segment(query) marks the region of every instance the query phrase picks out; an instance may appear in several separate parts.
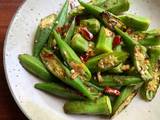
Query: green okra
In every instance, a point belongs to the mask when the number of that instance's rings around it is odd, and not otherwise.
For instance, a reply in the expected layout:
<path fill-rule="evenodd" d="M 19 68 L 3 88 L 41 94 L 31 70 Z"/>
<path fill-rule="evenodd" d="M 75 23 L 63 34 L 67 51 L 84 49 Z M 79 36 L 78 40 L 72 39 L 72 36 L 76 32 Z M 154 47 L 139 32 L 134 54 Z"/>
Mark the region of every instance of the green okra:
<path fill-rule="evenodd" d="M 129 46 L 129 51 L 133 58 L 133 61 L 134 65 L 144 81 L 147 81 L 151 79 L 152 78 L 152 74 L 150 68 L 150 63 L 148 59 L 147 50 L 144 46 L 140 45 L 137 41 L 135 41 L 126 33 L 125 33 L 119 29 L 120 28 L 115 27 L 116 32 L 123 38 L 123 41 L 128 48 Z"/>
<path fill-rule="evenodd" d="M 71 69 L 79 75 L 76 76 L 81 76 L 79 77 L 83 78 L 84 81 L 89 81 L 91 78 L 91 74 L 89 70 L 84 63 L 82 63 L 80 59 L 74 51 L 66 42 L 62 40 L 60 35 L 55 31 L 53 33 L 58 46 L 60 50 L 61 54 L 66 62 L 67 62 Z"/>
<path fill-rule="evenodd" d="M 157 67 L 158 61 L 160 58 L 160 46 L 153 46 L 148 49 L 148 53 L 149 55 L 152 68 L 153 69 Z"/>
<path fill-rule="evenodd" d="M 86 3 L 81 0 L 79 0 L 79 3 L 84 7 L 86 11 L 99 19 L 103 24 L 109 28 L 109 29 L 114 30 L 114 28 L 115 26 L 123 30 L 127 29 L 126 28 L 126 26 L 123 22 L 122 23 L 120 19 L 111 13 L 100 7 L 89 4 Z"/>
<path fill-rule="evenodd" d="M 121 15 L 117 17 L 128 27 L 131 28 L 136 31 L 145 31 L 149 28 L 150 22 L 151 21 L 147 18 L 131 14 L 127 14 L 125 15 Z"/>
<path fill-rule="evenodd" d="M 40 55 L 42 61 L 46 66 L 51 73 L 55 76 L 60 79 L 60 80 L 65 79 L 66 75 L 65 68 L 64 70 L 65 66 L 61 62 L 56 55 L 51 52 L 53 51 L 46 49 L 48 48 L 43 48 Z"/>
<path fill-rule="evenodd" d="M 70 43 L 75 31 L 75 25 L 76 27 L 75 19 L 73 19 L 72 23 L 68 31 L 64 40 L 65 41 L 70 45 Z"/>
<path fill-rule="evenodd" d="M 98 115 L 105 115 L 110 116 L 112 112 L 112 108 L 111 104 L 110 99 L 108 96 L 104 96 L 100 98 L 95 101 L 70 101 L 66 103 L 65 102 L 64 109 L 65 113 L 72 114 L 83 114 Z"/>
<path fill-rule="evenodd" d="M 66 23 L 67 19 L 68 10 L 69 6 L 69 2 L 70 1 L 66 0 L 63 6 L 62 7 L 62 8 L 58 14 L 58 15 L 55 22 L 53 28 L 52 26 L 52 30 L 57 27 L 62 26 Z"/>
<path fill-rule="evenodd" d="M 55 78 L 45 67 L 38 58 L 35 57 L 27 54 L 20 54 L 22 55 L 18 55 L 20 56 L 18 57 L 21 64 L 24 68 L 34 75 L 38 77 L 43 80 L 48 81 L 54 81 L 55 79 Z"/>
<path fill-rule="evenodd" d="M 86 65 L 90 70 L 90 71 L 94 72 L 99 71 L 104 71 L 109 70 L 117 66 L 122 63 L 128 58 L 128 54 L 125 52 L 113 52 L 111 53 L 105 53 L 94 57 L 89 59 L 86 63 Z"/>
<path fill-rule="evenodd" d="M 140 93 L 143 99 L 147 101 L 152 101 L 156 95 L 158 89 L 160 84 L 160 75 L 156 73 L 152 74 L 155 76 L 149 81 L 145 83 L 144 84 L 141 89 Z"/>
<path fill-rule="evenodd" d="M 41 53 L 41 55 L 40 55 L 43 62 L 48 69 L 52 74 L 58 78 L 63 82 L 77 90 L 83 94 L 83 95 L 92 100 L 96 97 L 94 96 L 93 96 L 90 90 L 91 89 L 87 87 L 84 83 L 83 79 L 80 77 L 78 76 L 77 78 L 77 73 L 72 71 L 73 70 L 70 70 L 65 66 L 63 64 L 53 52 L 45 48 L 44 48 Z"/>
<path fill-rule="evenodd" d="M 145 101 L 149 101 L 153 100 L 153 99 L 155 96 L 159 87 L 160 83 L 160 66 L 159 62 L 160 58 L 160 47 L 158 46 L 154 46 L 156 47 L 153 47 L 149 49 L 150 61 L 153 73 L 153 78 L 149 81 L 145 83 L 144 84 L 142 87 L 140 92 L 143 99 L 147 100 Z"/>
<path fill-rule="evenodd" d="M 52 27 L 53 27 L 53 23 L 54 23 L 56 19 L 56 15 L 55 14 L 51 14 L 53 15 L 50 15 L 41 20 L 40 24 L 39 24 L 35 37 L 33 49 L 33 54 L 35 57 L 39 57 L 40 52 L 45 43 L 46 43 L 51 31 Z"/>
<path fill-rule="evenodd" d="M 84 2 L 82 1 L 84 0 L 78 0 L 81 5 L 85 8 L 86 12 L 90 13 L 96 16 L 98 16 L 102 13 L 105 12 L 105 9 L 104 9 L 100 7 L 89 4 L 88 4 Z"/>
<path fill-rule="evenodd" d="M 139 85 L 127 87 L 124 87 L 122 88 L 120 96 L 119 95 L 115 101 L 114 105 L 113 106 L 113 111 L 112 115 L 115 116 L 119 113 L 126 107 L 127 107 L 132 100 L 135 96 L 136 95 L 139 88 L 140 88 L 141 84 L 139 84 Z"/>
<path fill-rule="evenodd" d="M 148 47 L 149 46 L 153 46 L 160 45 L 160 29 L 155 29 L 151 30 L 143 32 L 134 32 L 132 35 L 131 33 L 132 40 L 133 38 L 136 42 L 137 41 L 142 45 Z"/>
<path fill-rule="evenodd" d="M 114 33 L 108 29 L 102 26 L 99 34 L 98 40 L 96 45 L 96 49 L 95 49 L 97 53 L 103 53 L 112 52 L 113 51 L 112 48 L 112 44 L 114 37 Z"/>
<path fill-rule="evenodd" d="M 73 49 L 74 50 L 77 52 L 83 53 L 88 51 L 89 49 L 89 45 L 88 41 L 84 39 L 81 35 L 82 34 L 76 33 L 73 37 L 71 41 L 70 40 L 70 45 Z"/>
<path fill-rule="evenodd" d="M 47 41 L 50 35 L 50 34 L 55 27 L 59 26 L 63 26 L 66 20 L 66 18 L 68 10 L 69 3 L 68 0 L 66 0 L 66 1 L 63 6 L 63 7 L 56 18 L 55 14 L 53 14 L 41 20 L 41 22 L 39 26 L 38 27 L 37 32 L 35 38 L 33 50 L 33 55 L 37 57 L 39 57 L 40 52 L 43 47 Z"/>
<path fill-rule="evenodd" d="M 122 63 L 117 66 L 108 71 L 109 73 L 120 74 L 124 72 L 122 68 L 123 68 L 123 63 Z"/>
<path fill-rule="evenodd" d="M 148 59 L 147 50 L 144 46 L 138 45 L 137 44 L 134 48 L 134 65 L 139 73 L 140 73 L 141 77 L 144 81 L 148 81 L 152 79 L 153 78 L 152 73 L 150 62 Z"/>
<path fill-rule="evenodd" d="M 56 47 L 56 42 L 52 33 L 49 37 L 47 44 L 47 47 L 51 49 L 57 48 Z"/>
<path fill-rule="evenodd" d="M 121 13 L 129 10 L 130 4 L 128 0 L 106 0 L 105 5 L 104 3 L 104 8 L 108 11 L 114 14 L 120 14 Z"/>
<path fill-rule="evenodd" d="M 101 14 L 101 17 L 98 18 L 103 22 L 103 24 L 109 28 L 109 29 L 114 30 L 115 30 L 115 26 L 116 27 L 122 30 L 126 30 L 127 28 L 127 26 L 116 16 L 109 12 L 106 11 Z"/>
<path fill-rule="evenodd" d="M 85 13 L 85 8 L 83 6 L 79 5 L 80 6 L 77 6 L 70 11 L 69 14 L 70 17 L 74 17 L 78 15 L 81 15 Z M 92 0 L 86 4 L 89 4 L 97 6 L 103 6 L 103 4 L 107 1 L 105 0 Z"/>
<path fill-rule="evenodd" d="M 140 44 L 147 47 L 150 46 L 160 45 L 160 36 L 155 36 L 153 37 L 146 38 L 144 39 L 139 41 Z"/>
<path fill-rule="evenodd" d="M 128 0 L 92 0 L 88 3 L 85 4 L 88 4 L 100 7 L 105 10 L 110 12 L 114 14 L 118 14 L 123 12 L 128 11 L 128 10 L 130 6 L 130 4 Z M 72 10 L 71 9 L 70 16 L 74 17 L 75 16 L 80 15 L 85 13 L 85 8 L 81 5 L 80 5 L 76 7 Z"/>
<path fill-rule="evenodd" d="M 85 27 L 87 27 L 88 30 L 95 35 L 96 34 L 99 32 L 100 28 L 100 23 L 97 19 L 93 18 L 89 18 L 91 19 L 85 19 L 80 21 L 80 26 Z"/>
<path fill-rule="evenodd" d="M 64 85 L 55 83 L 53 82 L 49 83 L 39 83 L 35 84 L 34 88 L 35 87 L 37 89 L 41 90 L 50 94 L 55 95 L 59 97 L 66 98 L 64 99 L 77 100 L 83 100 L 84 98 L 82 95 L 74 90 Z"/>
<path fill-rule="evenodd" d="M 102 75 L 102 79 L 101 81 L 97 80 L 93 80 L 95 81 L 92 80 L 92 82 L 97 85 L 101 87 L 109 86 L 111 87 L 115 87 L 128 86 L 132 86 L 143 82 L 143 80 L 141 78 L 133 76 L 129 76 L 117 75 Z"/>
<path fill-rule="evenodd" d="M 137 76 L 137 73 L 135 73 L 136 71 L 137 70 L 133 69 L 131 65 L 122 63 L 112 69 L 106 72 L 113 74 L 121 74 L 130 75 Z M 136 74 L 133 74 L 134 73 Z"/>
<path fill-rule="evenodd" d="M 138 44 L 138 42 L 133 40 L 128 34 L 128 33 L 123 32 L 122 30 L 117 27 L 115 27 L 115 31 L 121 36 L 125 45 L 127 45 L 127 49 L 128 47 L 130 52 L 133 51 L 134 46 L 137 44 Z"/>
<path fill-rule="evenodd" d="M 159 36 L 160 34 L 160 28 L 156 28 L 158 29 L 152 29 L 147 31 L 143 31 L 143 33 L 144 33 L 148 36 Z"/>

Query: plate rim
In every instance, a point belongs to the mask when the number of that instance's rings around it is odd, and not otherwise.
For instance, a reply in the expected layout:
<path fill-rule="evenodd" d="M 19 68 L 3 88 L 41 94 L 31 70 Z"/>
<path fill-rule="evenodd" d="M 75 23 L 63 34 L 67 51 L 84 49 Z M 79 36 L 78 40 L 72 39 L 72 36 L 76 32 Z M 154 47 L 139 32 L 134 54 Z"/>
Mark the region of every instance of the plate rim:
<path fill-rule="evenodd" d="M 5 37 L 3 47 L 3 64 L 4 72 L 7 84 L 12 97 L 14 100 L 19 109 L 27 119 L 31 119 L 28 113 L 25 111 L 20 102 L 13 91 L 11 85 L 9 81 L 7 70 L 6 63 L 6 59 L 5 55 L 6 53 L 6 49 L 8 38 L 9 32 L 17 15 L 17 14 L 23 7 L 27 1 L 28 0 L 23 0 L 19 7 L 18 7 L 16 11 L 13 15 L 8 26 Z"/>

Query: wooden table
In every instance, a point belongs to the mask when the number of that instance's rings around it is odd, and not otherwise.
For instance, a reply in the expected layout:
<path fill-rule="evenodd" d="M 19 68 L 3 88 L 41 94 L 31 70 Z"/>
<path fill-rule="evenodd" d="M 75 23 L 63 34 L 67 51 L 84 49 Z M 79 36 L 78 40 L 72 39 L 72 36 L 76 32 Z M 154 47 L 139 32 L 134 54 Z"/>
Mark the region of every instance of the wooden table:
<path fill-rule="evenodd" d="M 12 17 L 16 11 L 18 7 L 22 4 L 23 0 L 0 0 L 0 120 L 27 120 L 27 119 L 19 109 L 14 101 L 8 88 L 8 86 L 5 78 L 3 66 L 3 45 L 7 28 L 10 22 Z"/>

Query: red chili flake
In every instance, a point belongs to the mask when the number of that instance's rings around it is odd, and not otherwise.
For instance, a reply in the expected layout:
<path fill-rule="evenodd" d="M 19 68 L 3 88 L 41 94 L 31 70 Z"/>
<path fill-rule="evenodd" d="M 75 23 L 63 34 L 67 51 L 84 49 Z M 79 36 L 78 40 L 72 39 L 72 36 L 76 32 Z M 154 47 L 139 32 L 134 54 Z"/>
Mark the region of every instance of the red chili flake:
<path fill-rule="evenodd" d="M 88 27 L 80 27 L 79 29 L 79 33 L 87 40 L 89 41 L 93 39 L 94 36 L 93 35 L 87 28 Z"/>
<path fill-rule="evenodd" d="M 45 53 L 47 54 L 42 54 L 43 58 L 45 58 L 49 59 L 53 57 L 53 56 L 54 55 L 50 54 Z"/>
<path fill-rule="evenodd" d="M 61 27 L 57 27 L 56 30 L 56 32 L 61 33 L 62 33 L 62 28 Z"/>
<path fill-rule="evenodd" d="M 95 52 L 93 51 L 89 51 L 84 54 L 80 56 L 80 58 L 82 62 L 87 62 L 89 58 L 95 56 Z"/>
<path fill-rule="evenodd" d="M 121 41 L 121 36 L 117 35 L 117 37 L 116 35 L 113 41 L 113 48 L 117 46 L 118 45 L 120 45 L 122 40 Z"/>
<path fill-rule="evenodd" d="M 63 36 L 65 36 L 65 33 L 69 30 L 70 26 L 69 24 L 66 24 L 61 27 L 58 27 L 57 26 L 56 31 L 62 35 Z"/>
<path fill-rule="evenodd" d="M 81 54 L 80 58 L 82 62 L 87 62 L 87 61 L 89 58 L 89 54 L 87 53 L 82 55 Z"/>
<path fill-rule="evenodd" d="M 120 91 L 116 89 L 112 88 L 111 88 L 107 86 L 107 87 L 104 88 L 104 93 L 106 93 L 112 95 L 119 96 L 120 95 Z"/>

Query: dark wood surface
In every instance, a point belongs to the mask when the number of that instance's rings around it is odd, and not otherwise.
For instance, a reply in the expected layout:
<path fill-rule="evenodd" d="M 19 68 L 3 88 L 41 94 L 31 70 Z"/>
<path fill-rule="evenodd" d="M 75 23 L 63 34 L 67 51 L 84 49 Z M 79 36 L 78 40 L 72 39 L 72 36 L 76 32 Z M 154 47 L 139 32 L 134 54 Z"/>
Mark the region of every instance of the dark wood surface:
<path fill-rule="evenodd" d="M 5 78 L 3 66 L 3 46 L 6 32 L 9 24 L 18 7 L 23 3 L 23 0 L 0 0 L 0 120 L 27 120 L 27 119 L 20 110 L 17 106 L 14 100 L 11 95 L 10 91 L 9 91 L 7 83 Z"/>

